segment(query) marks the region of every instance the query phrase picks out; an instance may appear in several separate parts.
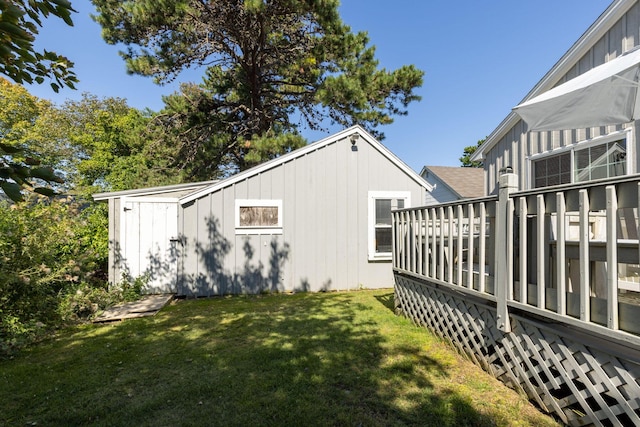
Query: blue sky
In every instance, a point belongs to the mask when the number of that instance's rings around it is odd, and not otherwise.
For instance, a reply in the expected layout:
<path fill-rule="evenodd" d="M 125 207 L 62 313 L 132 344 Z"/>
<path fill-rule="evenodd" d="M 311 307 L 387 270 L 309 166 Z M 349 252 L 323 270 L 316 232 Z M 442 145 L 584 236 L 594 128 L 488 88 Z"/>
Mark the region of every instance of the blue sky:
<path fill-rule="evenodd" d="M 395 123 L 381 128 L 386 136 L 383 143 L 410 167 L 419 172 L 424 165 L 457 166 L 464 147 L 472 145 L 489 134 L 610 4 L 610 0 L 344 0 L 340 10 L 343 20 L 355 31 L 367 31 L 382 68 L 394 69 L 406 64 L 413 64 L 425 71 L 424 84 L 417 92 L 423 100 L 410 105 L 408 116 L 396 117 Z M 141 109 L 161 110 L 163 104 L 160 96 L 177 91 L 179 81 L 200 81 L 202 70 L 186 70 L 174 84 L 157 87 L 150 78 L 127 75 L 124 63 L 118 54 L 120 47 L 107 45 L 100 36 L 100 27 L 88 17 L 94 11 L 89 1 L 71 0 L 78 13 L 73 15 L 74 28 L 52 19 L 46 20 L 37 40 L 37 46 L 63 54 L 75 62 L 75 70 L 80 82 L 76 91 L 66 89 L 55 95 L 48 84 L 27 86 L 32 94 L 61 104 L 66 99 L 79 99 L 83 91 L 102 97 L 110 96 L 125 98 L 131 106 Z M 304 136 L 312 142 L 329 134 L 303 131 Z"/>

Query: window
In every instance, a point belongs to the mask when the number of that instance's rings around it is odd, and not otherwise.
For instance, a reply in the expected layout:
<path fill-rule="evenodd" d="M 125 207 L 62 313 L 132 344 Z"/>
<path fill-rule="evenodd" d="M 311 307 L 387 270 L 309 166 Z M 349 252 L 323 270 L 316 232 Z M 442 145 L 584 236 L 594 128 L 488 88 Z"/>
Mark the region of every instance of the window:
<path fill-rule="evenodd" d="M 531 159 L 532 187 L 536 188 L 595 180 L 620 176 L 627 174 L 627 150 L 626 137 L 621 138 L 618 132 L 617 137 L 600 138 L 596 141 L 583 142 L 562 150 L 557 154 L 537 156 Z"/>
<path fill-rule="evenodd" d="M 569 152 L 561 154 L 547 157 L 537 161 L 533 162 L 534 186 L 535 188 L 571 183 L 571 157 Z"/>
<path fill-rule="evenodd" d="M 392 249 L 392 224 L 391 211 L 408 207 L 410 207 L 410 192 L 377 192 L 371 191 L 369 194 L 369 216 L 368 256 L 369 260 L 390 260 Z"/>
<path fill-rule="evenodd" d="M 626 141 L 625 139 L 576 150 L 575 151 L 575 182 L 580 182 L 626 175 Z"/>
<path fill-rule="evenodd" d="M 236 234 L 282 234 L 282 200 L 236 200 L 236 218 L 235 222 L 236 230 Z"/>

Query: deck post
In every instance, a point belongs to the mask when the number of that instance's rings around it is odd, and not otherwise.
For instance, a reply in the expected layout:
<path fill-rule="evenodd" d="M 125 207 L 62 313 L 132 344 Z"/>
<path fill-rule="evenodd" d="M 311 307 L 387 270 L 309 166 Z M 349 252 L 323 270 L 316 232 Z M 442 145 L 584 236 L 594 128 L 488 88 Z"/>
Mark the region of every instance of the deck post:
<path fill-rule="evenodd" d="M 513 244 L 513 236 L 508 235 L 510 217 L 512 214 L 513 204 L 509 202 L 510 194 L 518 189 L 518 176 L 510 171 L 511 168 L 505 168 L 500 177 L 499 182 L 499 188 L 498 203 L 495 216 L 495 230 L 494 234 L 495 242 L 495 258 L 494 289 L 497 305 L 497 329 L 506 333 L 511 332 L 511 327 L 508 310 L 507 300 L 509 293 L 507 288 L 513 284 L 508 282 L 509 274 L 509 268 L 514 260 L 506 258 L 510 252 L 509 246 Z"/>

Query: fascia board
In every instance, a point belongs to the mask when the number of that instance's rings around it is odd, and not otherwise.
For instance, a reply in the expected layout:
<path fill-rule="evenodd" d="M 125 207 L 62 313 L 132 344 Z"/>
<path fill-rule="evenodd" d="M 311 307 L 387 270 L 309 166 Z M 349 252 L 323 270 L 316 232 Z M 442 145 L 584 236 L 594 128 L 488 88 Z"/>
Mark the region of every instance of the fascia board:
<path fill-rule="evenodd" d="M 139 196 L 160 194 L 182 190 L 187 190 L 191 189 L 196 190 L 204 186 L 208 186 L 217 182 L 217 180 L 210 181 L 207 181 L 191 183 L 187 183 L 164 186 L 127 190 L 97 193 L 93 194 L 92 196 L 95 201 L 99 201 L 128 196 Z"/>

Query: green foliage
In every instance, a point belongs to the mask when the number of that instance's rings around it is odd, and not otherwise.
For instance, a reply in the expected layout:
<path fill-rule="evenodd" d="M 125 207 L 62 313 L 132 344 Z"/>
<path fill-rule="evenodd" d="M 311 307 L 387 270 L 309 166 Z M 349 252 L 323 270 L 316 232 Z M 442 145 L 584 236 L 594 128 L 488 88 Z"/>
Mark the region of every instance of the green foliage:
<path fill-rule="evenodd" d="M 83 282 L 75 286 L 71 286 L 62 293 L 59 302 L 57 312 L 63 322 L 73 322 L 90 317 L 99 311 L 111 306 L 120 300 L 119 296 L 110 291 L 106 285 L 102 286 L 93 286 Z"/>
<path fill-rule="evenodd" d="M 75 11 L 68 0 L 0 0 L 0 72 L 17 83 L 42 83 L 47 79 L 51 80 L 51 88 L 57 93 L 61 87 L 67 86 L 73 89 L 77 79 L 72 69 L 73 63 L 65 57 L 51 51 L 36 51 L 33 44 L 44 19 L 53 16 L 60 18 L 69 26 L 74 26 L 70 14 Z M 63 183 L 62 178 L 56 174 L 51 166 L 44 167 L 34 153 L 33 148 L 20 140 L 25 129 L 20 123 L 33 123 L 39 112 L 40 107 L 34 97 L 30 97 L 23 88 L 9 87 L 5 79 L 0 79 L 0 104 L 7 104 L 18 99 L 26 102 L 13 104 L 13 108 L 4 105 L 0 106 L 0 170 L 0 188 L 6 196 L 15 201 L 21 201 L 23 197 L 22 190 L 27 189 L 46 196 L 51 196 L 55 193 L 51 188 L 38 186 L 38 183 Z"/>
<path fill-rule="evenodd" d="M 256 165 L 271 159 L 305 145 L 305 141 L 303 137 L 296 133 L 282 133 L 278 134 L 272 131 L 269 131 L 262 135 L 255 135 L 249 140 L 245 141 L 244 146 L 245 151 L 244 162 L 251 165 Z"/>
<path fill-rule="evenodd" d="M 486 138 L 478 141 L 477 145 L 465 147 L 463 151 L 463 156 L 459 158 L 462 167 L 474 167 L 478 168 L 483 166 L 483 163 L 480 161 L 471 161 L 471 157 L 480 146 L 485 142 Z"/>
<path fill-rule="evenodd" d="M 21 201 L 23 197 L 22 190 L 26 189 L 44 195 L 50 196 L 54 194 L 52 189 L 43 185 L 62 182 L 62 178 L 56 174 L 52 168 L 43 166 L 36 147 L 29 143 L 29 136 L 36 124 L 41 113 L 51 107 L 48 103 L 30 95 L 25 89 L 18 85 L 13 84 L 0 77 L 0 187 L 7 197 L 15 201 Z"/>
<path fill-rule="evenodd" d="M 94 0 L 99 15 L 95 18 L 102 26 L 104 39 L 111 44 L 122 43 L 128 47 L 122 54 L 130 72 L 153 77 L 159 82 L 171 81 L 186 67 L 207 66 L 203 83 L 183 85 L 180 92 L 165 98 L 166 107 L 156 120 L 171 136 L 164 141 L 181 148 L 173 163 L 184 170 L 188 178 L 209 179 L 242 170 L 298 147 L 303 141 L 298 132 L 301 125 L 315 130 L 324 128 L 328 121 L 344 126 L 359 124 L 379 138 L 384 137 L 377 127 L 393 122 L 393 116 L 406 114 L 409 103 L 421 99 L 413 91 L 422 84 L 423 72 L 412 66 L 405 66 L 393 71 L 378 68 L 375 52 L 364 32 L 354 34 L 340 19 L 337 0 L 279 0 L 271 1 L 227 0 L 212 2 L 189 0 L 134 0 L 123 2 L 112 0 Z M 203 163 L 190 170 L 192 162 Z"/>
<path fill-rule="evenodd" d="M 106 244 L 106 212 L 103 206 L 82 204 L 68 198 L 51 200 L 34 196 L 27 202 L 12 206 L 6 201 L 0 204 L 0 352 L 30 341 L 48 328 L 59 324 L 61 320 L 59 308 L 60 299 L 71 290 L 81 286 L 104 287 L 108 254 Z"/>
<path fill-rule="evenodd" d="M 144 287 L 148 281 L 146 277 L 138 277 L 136 278 L 125 278 L 117 285 L 108 285 L 104 282 L 91 284 L 84 282 L 78 284 L 70 287 L 60 294 L 59 302 L 57 312 L 63 322 L 74 322 L 92 317 L 100 312 L 117 303 L 138 300 L 142 293 Z"/>
<path fill-rule="evenodd" d="M 66 86 L 72 88 L 78 81 L 72 69 L 73 63 L 65 57 L 46 50 L 39 52 L 35 50 L 33 43 L 42 25 L 42 19 L 51 16 L 60 17 L 68 26 L 74 26 L 70 14 L 75 11 L 68 0 L 0 0 L 0 72 L 18 83 L 42 83 L 47 79 L 53 80 L 50 84 L 52 89 L 56 92 L 62 87 Z"/>
<path fill-rule="evenodd" d="M 113 98 L 100 99 L 85 93 L 79 101 L 68 101 L 59 107 L 32 96 L 22 87 L 0 78 L 0 170 L 0 185 L 14 201 L 22 199 L 21 190 L 26 189 L 45 195 L 53 195 L 54 191 L 87 195 L 93 192 L 125 189 L 174 183 L 181 181 L 181 172 L 167 167 L 175 153 L 170 144 L 166 144 L 164 149 L 153 141 L 164 136 L 157 134 L 158 128 L 149 127 L 150 114 L 129 107 L 123 99 Z M 41 164 L 51 165 L 45 168 Z"/>
<path fill-rule="evenodd" d="M 153 186 L 179 182 L 181 178 L 178 170 L 167 168 L 173 154 L 171 147 L 164 149 L 154 144 L 155 130 L 149 127 L 150 115 L 128 106 L 125 100 L 117 98 L 100 98 L 84 93 L 80 101 L 68 101 L 55 111 L 47 123 L 54 124 L 59 136 L 69 148 L 60 155 L 59 167 L 64 170 L 69 182 L 75 187 L 75 191 L 85 194 L 101 191 L 114 191 L 146 186 Z M 70 157 L 64 153 L 74 153 Z"/>
<path fill-rule="evenodd" d="M 81 227 L 81 223 L 75 223 L 79 217 L 78 207 L 73 204 L 55 201 L 49 204 L 37 199 L 30 204 L 10 205 L 5 202 L 0 205 L 0 252 L 2 259 L 0 266 L 0 313 L 3 319 L 0 325 L 0 341 L 14 343 L 31 330 L 34 324 L 45 324 L 55 316 L 56 300 L 58 294 L 67 283 L 80 282 L 89 271 L 82 271 L 80 261 L 88 256 L 81 242 L 76 239 L 76 231 Z"/>
<path fill-rule="evenodd" d="M 111 285 L 112 292 L 119 296 L 121 301 L 134 301 L 140 298 L 143 290 L 146 286 L 148 284 L 149 278 L 147 274 L 134 278 L 129 275 L 123 274 L 120 282 L 116 285 Z"/>
<path fill-rule="evenodd" d="M 0 203 L 0 352 L 5 352 L 29 342 L 64 322 L 82 319 L 115 302 L 138 298 L 144 283 L 144 278 L 130 278 L 119 287 L 108 288 L 106 270 L 108 259 L 108 230 L 107 205 L 89 202 L 91 192 L 124 189 L 147 185 L 159 185 L 179 181 L 181 172 L 166 168 L 174 151 L 154 148 L 154 139 L 163 137 L 150 124 L 150 115 L 128 107 L 124 100 L 112 98 L 101 99 L 85 94 L 80 101 L 69 101 L 59 107 L 32 96 L 22 87 L 0 78 L 0 188 L 14 201 L 27 200 L 14 205 L 3 199 Z M 46 199 L 37 195 L 55 196 L 54 191 L 75 195 L 67 198 Z"/>

